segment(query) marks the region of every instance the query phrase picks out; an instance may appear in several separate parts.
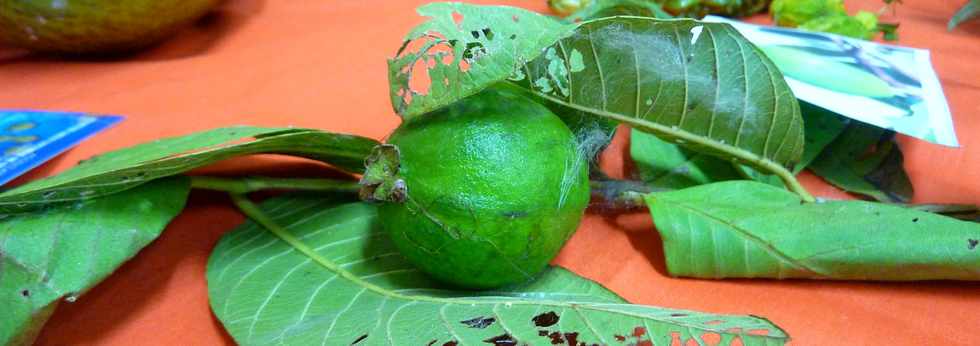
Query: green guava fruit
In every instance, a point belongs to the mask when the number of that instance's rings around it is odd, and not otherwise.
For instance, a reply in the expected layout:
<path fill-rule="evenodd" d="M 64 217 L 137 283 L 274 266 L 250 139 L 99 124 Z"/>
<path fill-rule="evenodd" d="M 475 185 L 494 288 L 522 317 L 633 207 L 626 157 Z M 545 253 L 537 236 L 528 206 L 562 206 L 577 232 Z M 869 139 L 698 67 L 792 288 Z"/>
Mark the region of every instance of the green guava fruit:
<path fill-rule="evenodd" d="M 368 166 L 362 182 L 362 197 L 368 200 L 382 201 L 379 210 L 380 223 L 401 253 L 419 268 L 438 280 L 463 288 L 484 289 L 529 281 L 545 268 L 576 229 L 590 198 L 587 162 L 577 148 L 576 138 L 561 120 L 546 108 L 514 92 L 490 89 L 465 99 L 443 109 L 405 122 L 391 134 L 386 144 L 379 146 L 368 160 Z"/>
<path fill-rule="evenodd" d="M 800 25 L 799 28 L 804 30 L 837 34 L 850 37 L 868 40 L 873 39 L 877 31 L 877 16 L 871 12 L 861 11 L 856 16 L 840 15 L 836 15 L 820 17 L 810 20 Z"/>
<path fill-rule="evenodd" d="M 185 25 L 203 16 L 217 4 L 220 0 L 0 0 L 0 42 L 36 51 L 63 54 L 113 53 L 129 51 L 153 44 L 171 35 Z"/>
<path fill-rule="evenodd" d="M 813 19 L 826 16 L 847 15 L 846 11 L 844 7 L 843 0 L 773 0 L 770 6 L 770 13 L 778 26 L 796 27 L 804 23 Z"/>

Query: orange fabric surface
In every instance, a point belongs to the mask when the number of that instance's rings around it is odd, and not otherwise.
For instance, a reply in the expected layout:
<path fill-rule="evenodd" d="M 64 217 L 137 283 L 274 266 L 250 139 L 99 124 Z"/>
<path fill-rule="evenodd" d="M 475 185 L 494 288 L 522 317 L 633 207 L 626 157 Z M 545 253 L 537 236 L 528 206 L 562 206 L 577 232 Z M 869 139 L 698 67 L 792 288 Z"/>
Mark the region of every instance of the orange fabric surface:
<path fill-rule="evenodd" d="M 0 108 L 27 108 L 127 115 L 126 121 L 32 172 L 27 179 L 55 174 L 94 154 L 158 138 L 236 124 L 309 127 L 381 138 L 399 124 L 388 102 L 386 60 L 400 45 L 403 34 L 422 20 L 412 10 L 423 1 L 290 1 L 230 0 L 212 17 L 162 45 L 142 53 L 115 61 L 63 61 L 0 48 Z M 902 283 L 748 280 L 713 281 L 669 278 L 666 273 L 660 242 L 647 213 L 613 217 L 590 214 L 555 263 L 598 281 L 634 303 L 725 313 L 751 314 L 767 317 L 790 333 L 794 345 L 973 344 L 980 321 L 980 284 L 941 282 Z M 234 343 L 209 311 L 204 273 L 209 252 L 222 234 L 243 220 L 223 195 L 195 191 L 186 209 L 151 246 L 75 303 L 62 303 L 38 340 L 39 345 L 205 345 Z M 901 23 L 899 44 L 930 49 L 951 107 L 962 148 L 946 148 L 905 137 L 900 139 L 916 191 L 916 202 L 980 203 L 980 32 L 980 23 L 970 23 L 947 33 L 946 21 L 965 0 L 905 0 L 896 17 Z M 240 169 L 280 175 L 314 172 L 315 166 L 292 160 L 263 157 L 259 159 L 239 159 L 207 169 L 214 173 Z M 620 138 L 604 155 L 604 166 L 620 176 L 628 165 L 626 138 Z M 810 174 L 803 181 L 818 196 L 843 196 Z M 502 2 L 545 12 L 545 0 L 513 1 Z M 880 8 L 880 0 L 848 1 L 851 10 Z"/>

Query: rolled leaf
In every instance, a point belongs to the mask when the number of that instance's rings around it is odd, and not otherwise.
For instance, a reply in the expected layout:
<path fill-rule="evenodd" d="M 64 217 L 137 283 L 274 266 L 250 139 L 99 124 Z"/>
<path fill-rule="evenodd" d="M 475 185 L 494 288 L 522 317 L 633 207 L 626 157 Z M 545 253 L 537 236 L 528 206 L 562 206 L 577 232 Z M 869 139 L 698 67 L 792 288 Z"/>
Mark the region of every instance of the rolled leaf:
<path fill-rule="evenodd" d="M 830 201 L 804 204 L 798 196 L 781 189 L 752 181 L 734 181 L 710 184 L 676 191 L 650 194 L 645 198 L 657 229 L 663 239 L 668 272 L 675 276 L 706 278 L 792 278 L 893 281 L 931 280 L 980 280 L 980 225 L 936 214 L 888 204 L 860 201 Z"/>
<path fill-rule="evenodd" d="M 980 0 L 971 0 L 962 6 L 954 15 L 950 20 L 948 24 L 948 30 L 952 30 L 960 24 L 964 22 L 972 19 L 980 15 Z"/>
<path fill-rule="evenodd" d="M 186 178 L 172 178 L 157 181 L 111 196 L 68 204 L 16 215 L 0 214 L 0 308 L 0 345 L 29 345 L 61 300 L 73 301 L 106 277 L 145 246 L 159 236 L 165 227 L 183 208 L 190 188 Z"/>
<path fill-rule="evenodd" d="M 490 291 L 456 291 L 432 281 L 407 262 L 379 228 L 375 206 L 362 203 L 343 204 L 322 198 L 293 196 L 272 200 L 262 208 L 307 249 L 298 249 L 251 222 L 225 235 L 213 252 L 208 267 L 208 284 L 212 310 L 235 340 L 242 345 L 462 345 L 616 344 L 620 343 L 668 345 L 673 341 L 703 344 L 708 340 L 720 340 L 721 344 L 765 345 L 785 343 L 787 334 L 764 319 L 754 317 L 718 315 L 629 304 L 596 283 L 559 268 L 550 268 L 532 283 Z"/>
<path fill-rule="evenodd" d="M 103 154 L 84 161 L 78 165 L 58 175 L 32 182 L 0 194 L 0 213 L 19 212 L 39 208 L 52 203 L 61 203 L 89 199 L 120 192 L 159 178 L 175 175 L 232 157 L 262 153 L 274 153 L 300 156 L 322 161 L 351 172 L 363 172 L 363 161 L 378 141 L 358 136 L 330 133 L 308 129 L 259 128 L 255 127 L 230 127 L 216 129 L 184 136 L 162 139 Z"/>

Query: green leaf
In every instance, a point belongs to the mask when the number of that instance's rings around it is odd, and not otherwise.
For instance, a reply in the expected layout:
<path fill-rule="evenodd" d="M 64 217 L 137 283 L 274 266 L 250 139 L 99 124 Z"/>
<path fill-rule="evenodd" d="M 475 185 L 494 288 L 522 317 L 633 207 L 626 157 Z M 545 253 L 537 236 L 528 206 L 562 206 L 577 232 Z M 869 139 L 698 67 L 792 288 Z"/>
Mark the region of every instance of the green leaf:
<path fill-rule="evenodd" d="M 371 139 L 356 136 L 330 133 L 307 129 L 285 129 L 246 127 L 229 127 L 149 142 L 100 155 L 87 160 L 61 174 L 29 183 L 0 194 L 0 214 L 35 209 L 51 203 L 76 201 L 104 196 L 126 190 L 156 179 L 174 175 L 232 157 L 261 153 L 275 153 L 299 156 L 327 162 L 339 168 L 352 172 L 363 172 L 363 161 L 377 142 Z"/>
<path fill-rule="evenodd" d="M 189 189 L 189 182 L 183 178 L 173 178 L 153 182 L 119 194 L 16 215 L 0 214 L 0 304 L 3 312 L 0 318 L 0 344 L 8 345 L 31 344 L 38 331 L 62 299 L 71 302 L 107 276 L 158 236 L 173 217 L 183 209 Z"/>
<path fill-rule="evenodd" d="M 883 202 L 908 202 L 913 194 L 913 187 L 903 165 L 904 161 L 901 151 L 893 137 L 894 133 L 874 126 L 856 122 L 852 122 L 808 167 L 813 172 L 832 184 L 846 191 L 866 195 Z"/>
<path fill-rule="evenodd" d="M 794 173 L 798 173 L 811 164 L 824 150 L 829 145 L 844 131 L 850 120 L 833 112 L 805 102 L 800 101 L 801 113 L 804 119 L 805 137 L 805 146 L 801 161 L 794 169 Z"/>
<path fill-rule="evenodd" d="M 481 6 L 458 3 L 434 3 L 420 7 L 417 11 L 420 15 L 431 17 L 428 21 L 414 28 L 406 37 L 396 56 L 388 61 L 390 93 L 392 104 L 396 112 L 406 120 L 424 114 L 476 93 L 510 76 L 516 68 L 540 54 L 543 48 L 552 44 L 574 27 L 551 17 L 516 8 L 500 6 Z"/>
<path fill-rule="evenodd" d="M 697 151 L 739 162 L 765 172 L 784 171 L 799 161 L 803 148 L 803 125 L 797 101 L 776 68 L 752 45 L 727 24 L 698 22 L 691 20 L 662 20 L 634 17 L 613 17 L 582 23 L 571 36 L 562 39 L 525 67 L 521 80 L 512 82 L 559 106 L 571 108 L 588 114 L 618 121 Z"/>
<path fill-rule="evenodd" d="M 722 181 L 743 179 L 754 180 L 776 186 L 783 185 L 775 176 L 762 174 L 755 170 L 741 165 L 735 165 L 721 159 L 685 149 L 641 131 L 633 130 L 631 134 L 630 147 L 631 155 L 641 179 L 652 187 L 675 189 Z M 798 173 L 813 161 L 827 145 L 833 141 L 844 129 L 847 123 L 847 119 L 834 113 L 806 103 L 800 102 L 805 127 L 806 145 L 802 159 L 793 172 Z"/>
<path fill-rule="evenodd" d="M 676 191 L 650 194 L 645 197 L 656 226 L 663 239 L 668 272 L 675 276 L 706 278 L 796 278 L 899 281 L 918 280 L 980 280 L 980 225 L 930 213 L 888 204 L 860 201 L 835 201 L 803 203 L 798 196 L 781 189 L 755 182 L 735 181 L 705 185 Z"/>
<path fill-rule="evenodd" d="M 342 203 L 308 196 L 280 198 L 266 203 L 263 207 L 278 225 L 283 225 L 302 248 L 292 246 L 256 224 L 248 223 L 225 235 L 213 252 L 208 267 L 208 282 L 212 310 L 237 342 L 244 345 L 350 345 L 406 345 L 549 344 L 556 340 L 611 344 L 617 341 L 639 343 L 646 339 L 658 345 L 671 343 L 672 332 L 682 339 L 702 343 L 705 335 L 720 337 L 725 344 L 737 338 L 745 345 L 783 344 L 787 338 L 784 332 L 765 320 L 746 316 L 726 316 L 625 304 L 622 299 L 595 283 L 559 268 L 548 269 L 538 280 L 523 286 L 491 291 L 454 291 L 438 285 L 423 275 L 400 256 L 378 225 L 375 206 L 362 203 Z"/>
<path fill-rule="evenodd" d="M 712 156 L 691 151 L 660 139 L 653 135 L 633 129 L 630 138 L 630 152 L 640 178 L 652 187 L 661 188 L 677 189 L 721 181 L 742 179 L 743 177 L 731 163 Z"/>
<path fill-rule="evenodd" d="M 980 15 L 980 0 L 971 0 L 962 6 L 954 15 L 951 19 L 948 24 L 948 30 L 952 30 L 960 24 L 964 22 L 974 18 Z"/>

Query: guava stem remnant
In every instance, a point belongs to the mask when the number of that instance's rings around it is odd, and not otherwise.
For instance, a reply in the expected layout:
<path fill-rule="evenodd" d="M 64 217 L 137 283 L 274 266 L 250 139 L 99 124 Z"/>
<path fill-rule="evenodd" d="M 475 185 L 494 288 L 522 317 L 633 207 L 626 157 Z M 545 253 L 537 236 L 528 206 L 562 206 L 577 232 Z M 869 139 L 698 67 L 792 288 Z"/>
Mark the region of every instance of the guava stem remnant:
<path fill-rule="evenodd" d="M 225 178 L 202 176 L 191 176 L 191 184 L 192 188 L 222 191 L 234 194 L 244 194 L 264 190 L 295 190 L 329 192 L 357 194 L 361 186 L 355 181 L 350 181 L 327 179 L 287 178 L 257 177 Z"/>
<path fill-rule="evenodd" d="M 596 197 L 597 202 L 593 202 L 593 206 L 599 208 L 604 213 L 628 213 L 644 210 L 648 207 L 643 198 L 644 195 L 655 192 L 668 191 L 668 189 L 656 188 L 648 186 L 642 182 L 629 180 L 620 180 L 608 178 L 597 180 L 590 180 L 590 185 L 593 197 Z"/>

